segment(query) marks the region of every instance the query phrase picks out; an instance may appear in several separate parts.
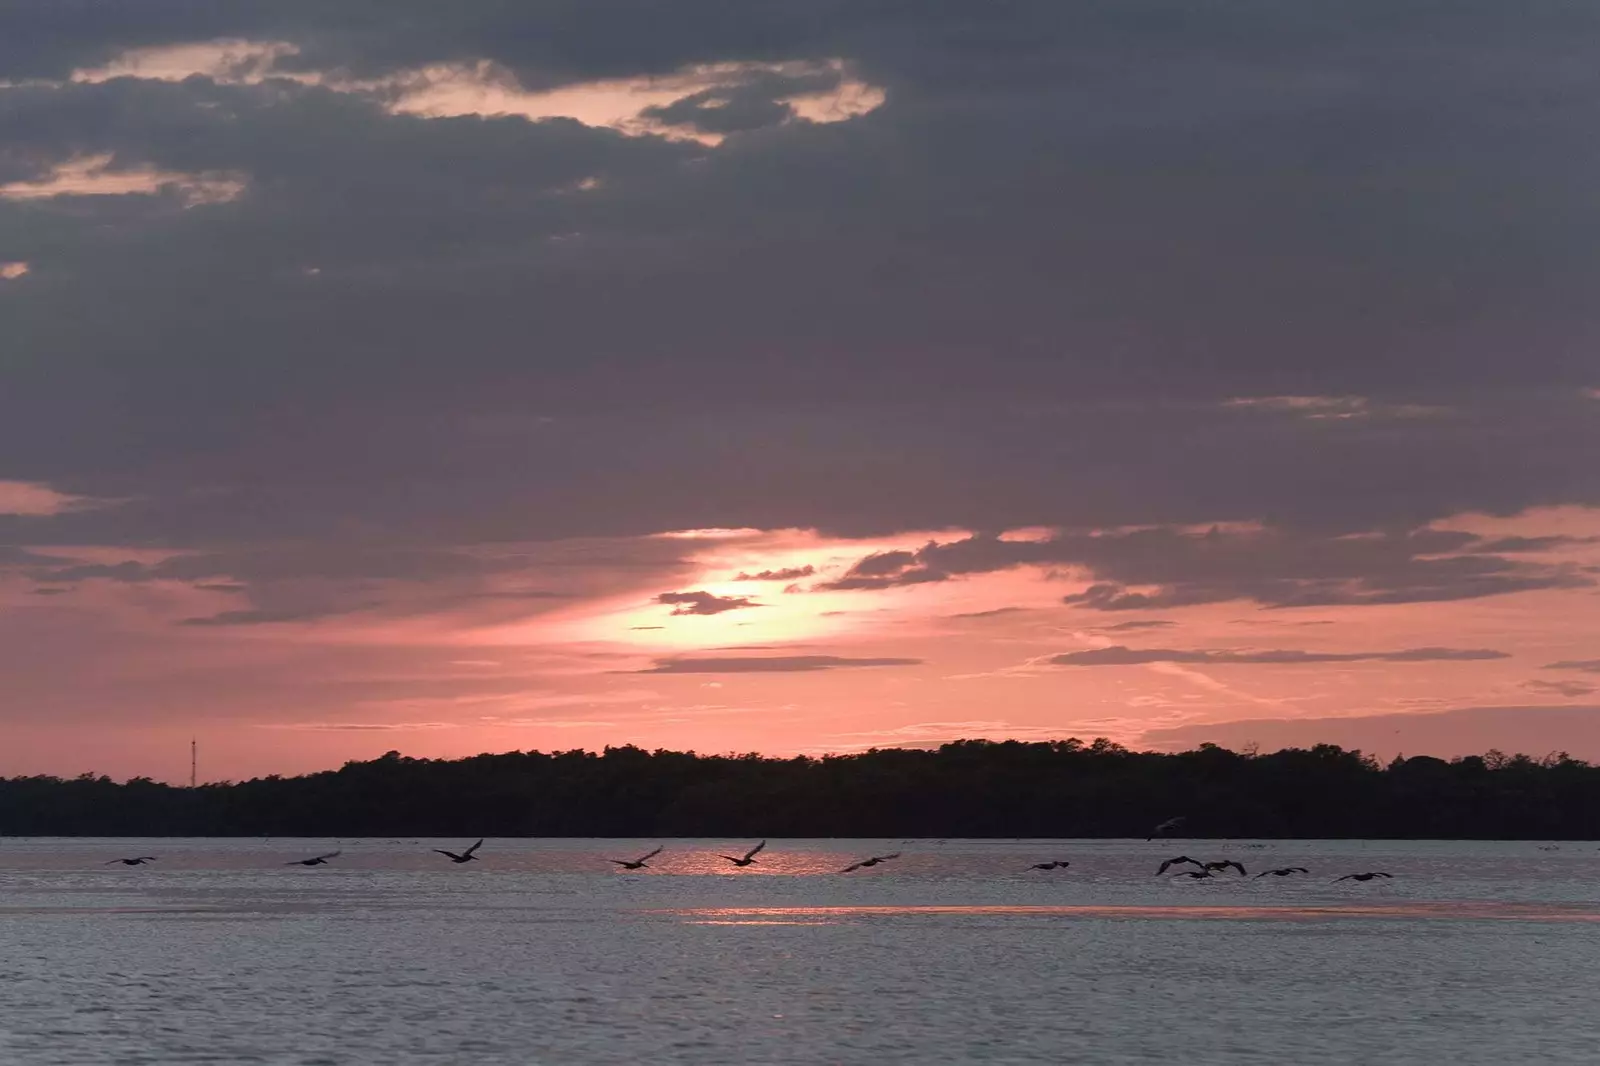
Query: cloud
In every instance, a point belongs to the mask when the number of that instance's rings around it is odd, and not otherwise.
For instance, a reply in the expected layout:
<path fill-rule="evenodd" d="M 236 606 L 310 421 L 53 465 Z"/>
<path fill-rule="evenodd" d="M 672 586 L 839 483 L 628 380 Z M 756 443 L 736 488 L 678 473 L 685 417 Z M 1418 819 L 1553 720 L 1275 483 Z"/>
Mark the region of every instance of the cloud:
<path fill-rule="evenodd" d="M 95 505 L 95 501 L 57 491 L 47 485 L 33 482 L 0 480 L 0 515 L 33 516 L 38 517 L 56 515 L 72 509 Z"/>
<path fill-rule="evenodd" d="M 832 591 L 876 589 L 1029 566 L 1076 567 L 1098 579 L 1082 591 L 1063 596 L 1064 604 L 1104 611 L 1168 609 L 1235 600 L 1251 600 L 1270 607 L 1353 606 L 1464 600 L 1524 591 L 1591 587 L 1595 579 L 1577 564 L 1518 561 L 1488 550 L 1498 542 L 1463 532 L 1422 527 L 1401 533 L 1252 526 L 1200 529 L 1162 526 L 1106 531 L 1066 530 L 1045 538 L 1022 540 L 983 535 L 864 557 L 841 580 L 819 586 Z"/>
<path fill-rule="evenodd" d="M 1016 606 L 1008 606 L 980 611 L 959 613 L 948 616 L 954 619 L 976 619 L 998 617 L 1029 612 L 1031 608 Z"/>
<path fill-rule="evenodd" d="M 1211 665 L 1387 662 L 1391 663 L 1494 660 L 1509 658 L 1505 652 L 1488 649 L 1460 649 L 1428 647 L 1389 651 L 1340 653 L 1334 652 L 1311 652 L 1297 649 L 1256 651 L 1149 649 L 1132 649 L 1123 645 L 1061 654 L 1052 657 L 1047 661 L 1062 666 L 1110 666 L 1167 663 Z"/>
<path fill-rule="evenodd" d="M 1132 620 L 1101 627 L 1099 627 L 1099 632 L 1121 632 L 1140 631 L 1175 627 L 1177 623 L 1168 620 L 1153 619 L 1149 620 Z"/>
<path fill-rule="evenodd" d="M 362 607 L 342 607 L 337 608 L 277 609 L 245 609 L 224 611 L 213 615 L 186 618 L 179 621 L 180 625 L 194 627 L 226 627 L 282 624 L 312 621 L 352 613 Z"/>
<path fill-rule="evenodd" d="M 1539 679 L 1532 679 L 1522 682 L 1521 687 L 1536 693 L 1575 698 L 1592 694 L 1600 690 L 1600 686 L 1579 681 L 1551 681 Z"/>
<path fill-rule="evenodd" d="M 674 605 L 673 616 L 687 615 L 712 616 L 730 611 L 765 606 L 746 597 L 729 597 L 719 596 L 703 591 L 661 593 L 656 598 L 656 603 Z"/>
<path fill-rule="evenodd" d="M 1563 670 L 1571 670 L 1592 673 L 1600 673 L 1600 659 L 1593 659 L 1589 660 L 1567 660 L 1555 662 L 1546 665 L 1544 669 Z"/>
<path fill-rule="evenodd" d="M 810 564 L 805 566 L 765 570 L 754 573 L 740 572 L 733 580 L 740 581 L 783 581 L 790 582 L 803 578 L 812 576 L 815 572 L 815 567 Z"/>
<path fill-rule="evenodd" d="M 700 658 L 690 657 L 658 660 L 652 668 L 632 672 L 647 674 L 805 672 L 855 668 L 920 665 L 924 660 L 913 658 L 885 657 L 845 657 L 829 655 L 796 655 L 731 658 Z"/>

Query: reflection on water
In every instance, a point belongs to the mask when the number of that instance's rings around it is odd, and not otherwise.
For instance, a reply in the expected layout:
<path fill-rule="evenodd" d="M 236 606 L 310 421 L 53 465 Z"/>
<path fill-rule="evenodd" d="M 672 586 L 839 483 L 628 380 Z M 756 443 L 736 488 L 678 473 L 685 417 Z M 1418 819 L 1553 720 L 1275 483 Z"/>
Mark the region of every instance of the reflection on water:
<path fill-rule="evenodd" d="M 203 1062 L 357 1066 L 815 1063 L 935 1066 L 1044 1063 L 1343 1066 L 1356 1061 L 1406 1066 L 1593 1063 L 1600 1040 L 1600 857 L 1592 844 L 1397 842 L 1183 841 L 1178 850 L 1260 869 L 1303 865 L 1312 876 L 1175 880 L 1155 873 L 1172 841 L 770 841 L 757 867 L 733 871 L 717 854 L 742 855 L 755 841 L 489 840 L 466 868 L 428 851 L 463 841 L 0 841 L 0 1066 L 158 1066 Z M 665 843 L 650 869 L 615 875 L 605 859 L 639 855 Z M 897 850 L 903 857 L 881 867 L 840 874 L 853 859 Z M 1340 874 L 1378 868 L 1396 875 L 1380 884 L 1333 883 Z M 340 849 L 332 866 L 285 867 L 288 859 Z M 126 854 L 160 855 L 159 864 L 130 870 L 105 861 Z M 1043 858 L 1071 858 L 1068 871 L 1029 871 Z"/>
<path fill-rule="evenodd" d="M 1097 919 L 1175 919 L 1251 921 L 1294 921 L 1359 918 L 1581 922 L 1600 921 L 1600 911 L 1583 905 L 1564 906 L 1490 902 L 1433 902 L 1419 901 L 1379 905 L 1267 906 L 1078 905 L 889 905 L 670 909 L 655 912 L 675 915 L 698 924 L 819 924 L 851 918 L 883 916 L 987 916 L 1010 915 Z"/>

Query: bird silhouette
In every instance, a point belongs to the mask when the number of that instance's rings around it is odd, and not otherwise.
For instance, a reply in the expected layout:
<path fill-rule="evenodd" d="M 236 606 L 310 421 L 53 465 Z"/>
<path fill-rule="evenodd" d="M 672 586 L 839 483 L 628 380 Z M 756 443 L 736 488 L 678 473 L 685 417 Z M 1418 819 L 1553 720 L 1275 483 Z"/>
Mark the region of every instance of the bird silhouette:
<path fill-rule="evenodd" d="M 1158 836 L 1165 836 L 1182 825 L 1187 820 L 1187 816 L 1178 816 L 1167 820 L 1155 826 L 1147 837 L 1147 842 Z"/>
<path fill-rule="evenodd" d="M 462 864 L 476 859 L 474 852 L 480 848 L 484 841 L 481 839 L 459 854 L 443 849 L 431 849 L 436 853 L 447 856 L 453 863 Z"/>
<path fill-rule="evenodd" d="M 1236 868 L 1241 876 L 1248 875 L 1244 866 L 1236 861 L 1230 860 L 1222 860 L 1220 861 L 1207 862 L 1202 864 L 1205 869 L 1212 871 L 1218 871 L 1226 869 L 1230 867 Z"/>
<path fill-rule="evenodd" d="M 340 850 L 336 850 L 332 852 L 326 853 L 306 859 L 290 861 L 284 865 L 299 865 L 309 867 L 327 864 L 327 860 L 338 856 L 343 852 Z"/>
<path fill-rule="evenodd" d="M 763 840 L 739 858 L 724 855 L 718 856 L 738 867 L 742 868 L 756 863 L 755 856 L 765 848 L 767 841 Z"/>
<path fill-rule="evenodd" d="M 1346 875 L 1335 879 L 1333 883 L 1345 880 L 1355 880 L 1359 882 L 1364 882 L 1372 880 L 1376 878 L 1392 878 L 1393 875 L 1386 872 L 1366 872 Z"/>
<path fill-rule="evenodd" d="M 121 864 L 127 866 L 135 866 L 142 865 L 148 862 L 156 861 L 158 857 L 148 856 L 139 856 L 141 857 L 123 858 L 119 858 L 110 860 L 105 863 L 106 865 L 115 864 Z"/>
<path fill-rule="evenodd" d="M 1268 876 L 1286 876 L 1295 873 L 1309 873 L 1308 869 L 1300 867 L 1286 867 L 1265 871 L 1256 875 L 1257 879 Z"/>
<path fill-rule="evenodd" d="M 1059 868 L 1066 868 L 1070 866 L 1070 862 L 1063 860 L 1052 861 L 1032 864 L 1029 869 L 1032 870 L 1051 870 Z"/>
<path fill-rule="evenodd" d="M 1187 856 L 1180 856 L 1163 861 L 1160 865 L 1157 872 L 1158 875 L 1163 874 L 1171 867 L 1178 864 L 1187 863 L 1192 864 L 1202 869 L 1206 869 L 1206 864 Z"/>
<path fill-rule="evenodd" d="M 874 856 L 855 862 L 843 869 L 841 873 L 848 873 L 863 868 L 872 867 L 884 862 L 901 857 L 899 852 L 878 856 Z"/>
<path fill-rule="evenodd" d="M 1215 878 L 1215 874 L 1208 868 L 1202 866 L 1201 869 L 1194 871 L 1185 871 L 1181 872 L 1176 876 L 1197 879 Z"/>
<path fill-rule="evenodd" d="M 646 861 L 663 851 L 665 846 L 658 846 L 653 850 L 636 860 L 629 861 L 625 860 L 607 860 L 623 869 L 630 870 L 636 870 L 648 867 Z"/>

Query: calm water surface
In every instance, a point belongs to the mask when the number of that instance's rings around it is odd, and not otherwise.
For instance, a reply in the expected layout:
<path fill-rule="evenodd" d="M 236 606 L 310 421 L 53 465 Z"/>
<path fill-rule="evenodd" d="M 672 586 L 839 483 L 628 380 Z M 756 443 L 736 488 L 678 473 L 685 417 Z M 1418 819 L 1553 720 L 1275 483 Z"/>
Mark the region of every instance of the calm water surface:
<path fill-rule="evenodd" d="M 1600 1057 L 1600 852 L 1594 843 L 772 841 L 756 866 L 737 871 L 715 855 L 741 853 L 752 841 L 669 841 L 648 872 L 614 873 L 603 860 L 641 855 L 657 841 L 487 841 L 480 862 L 457 866 L 427 850 L 470 841 L 0 840 L 0 1064 L 784 1063 L 1594 1063 Z M 1190 881 L 1152 876 L 1162 857 L 1236 858 L 1250 870 L 1306 865 L 1308 877 Z M 857 857 L 900 850 L 902 859 L 843 877 L 835 872 Z M 336 847 L 344 853 L 324 868 L 282 865 Z M 1338 874 L 1391 871 L 1393 881 L 1329 883 Z M 146 867 L 103 866 L 114 855 L 160 855 Z M 1069 871 L 1027 872 L 1031 861 L 1070 858 Z"/>

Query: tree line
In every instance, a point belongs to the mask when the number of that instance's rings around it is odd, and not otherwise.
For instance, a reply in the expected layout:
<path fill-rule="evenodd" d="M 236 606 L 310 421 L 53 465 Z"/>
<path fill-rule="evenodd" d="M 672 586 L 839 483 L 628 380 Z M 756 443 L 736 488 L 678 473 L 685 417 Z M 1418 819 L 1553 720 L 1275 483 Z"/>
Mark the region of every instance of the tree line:
<path fill-rule="evenodd" d="M 1156 824 L 1181 816 L 1177 836 L 1295 838 L 1600 839 L 1600 768 L 1560 753 L 1538 758 L 1494 752 L 1449 760 L 1420 756 L 1381 763 L 1359 751 L 1326 745 L 1261 754 L 1206 745 L 1180 753 L 1136 752 L 1102 739 L 1086 744 L 1074 739 L 1044 743 L 959 741 L 933 749 L 877 749 L 855 754 L 785 758 L 609 747 L 602 751 L 489 753 L 455 760 L 410 758 L 395 752 L 326 772 L 180 787 L 139 778 L 120 783 L 93 773 L 70 779 L 41 776 L 0 779 L 0 836 L 279 836 L 976 837 L 1145 837 Z"/>

